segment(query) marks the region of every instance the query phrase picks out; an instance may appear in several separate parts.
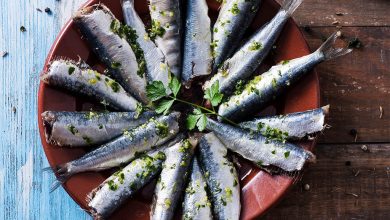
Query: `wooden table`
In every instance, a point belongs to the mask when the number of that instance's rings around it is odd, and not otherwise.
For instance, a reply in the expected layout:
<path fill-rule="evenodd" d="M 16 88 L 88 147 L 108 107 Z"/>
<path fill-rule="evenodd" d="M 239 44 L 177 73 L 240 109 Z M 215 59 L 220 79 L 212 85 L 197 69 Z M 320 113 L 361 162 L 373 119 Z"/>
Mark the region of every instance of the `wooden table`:
<path fill-rule="evenodd" d="M 336 30 L 337 25 L 341 26 L 347 43 L 350 38 L 357 37 L 361 40 L 363 47 L 354 51 L 351 55 L 322 64 L 317 69 L 320 76 L 322 105 L 331 104 L 331 113 L 328 123 L 333 127 L 325 131 L 316 149 L 318 163 L 309 167 L 303 177 L 280 203 L 264 217 L 270 219 L 390 219 L 390 50 L 390 3 L 386 0 L 305 0 L 294 17 L 303 30 L 311 48 L 315 50 L 321 43 L 323 38 Z M 48 165 L 38 136 L 37 119 L 37 91 L 39 80 L 39 72 L 42 68 L 47 52 L 63 24 L 84 0 L 60 0 L 7 1 L 0 1 L 1 14 L 0 19 L 0 51 L 8 51 L 8 55 L 0 59 L 0 219 L 89 219 L 88 215 L 74 203 L 62 188 L 49 195 L 50 184 L 54 179 L 52 174 L 39 171 Z M 52 14 L 44 13 L 46 7 L 51 8 Z M 26 27 L 27 32 L 20 32 L 20 26 Z M 42 13 L 35 9 L 40 8 Z"/>

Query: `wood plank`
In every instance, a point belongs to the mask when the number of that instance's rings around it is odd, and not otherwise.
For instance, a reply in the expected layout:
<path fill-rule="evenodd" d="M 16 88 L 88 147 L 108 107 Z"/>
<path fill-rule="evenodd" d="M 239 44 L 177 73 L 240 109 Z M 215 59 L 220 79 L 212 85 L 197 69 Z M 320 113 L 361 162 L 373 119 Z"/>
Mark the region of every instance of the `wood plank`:
<path fill-rule="evenodd" d="M 340 26 L 390 26 L 389 3 L 387 0 L 369 0 L 371 1 L 363 0 L 304 0 L 301 6 L 297 10 L 293 16 L 300 26 L 333 26 L 332 22 L 338 21 Z M 340 16 L 336 15 L 336 13 L 341 13 L 344 15 Z"/>
<path fill-rule="evenodd" d="M 318 162 L 308 168 L 301 181 L 297 183 L 283 200 L 266 215 L 263 219 L 390 219 L 390 144 L 375 144 L 367 145 L 369 152 L 364 152 L 359 144 L 352 145 L 318 145 L 316 152 L 318 158 Z M 305 184 L 310 186 L 309 190 L 304 189 Z M 346 166 L 346 161 L 350 161 L 350 166 Z"/>
<path fill-rule="evenodd" d="M 357 129 L 357 142 L 390 142 L 390 74 L 389 70 L 390 56 L 390 27 L 351 27 L 341 29 L 345 37 L 344 41 L 348 41 L 349 38 L 357 36 L 362 42 L 363 46 L 361 49 L 356 49 L 350 54 L 321 64 L 316 68 L 320 77 L 322 105 L 331 104 L 331 111 L 328 123 L 333 127 L 324 131 L 325 135 L 321 137 L 320 142 L 333 143 L 349 143 L 354 142 L 355 137 L 349 133 L 351 129 Z M 337 29 L 330 27 L 321 27 L 317 28 L 311 28 L 309 32 L 304 33 L 312 50 L 317 49 L 322 42 L 321 38 L 325 38 Z M 382 106 L 383 113 L 382 118 L 380 118 L 380 106 Z M 339 41 L 339 46 L 344 45 L 343 41 Z"/>
<path fill-rule="evenodd" d="M 39 79 L 39 73 L 43 67 L 45 58 L 56 36 L 63 25 L 63 21 L 69 19 L 75 9 L 83 0 L 54 1 L 40 0 L 32 1 L 0 1 L 0 7 L 2 12 L 0 16 L 0 51 L 5 50 L 9 52 L 8 56 L 0 58 L 0 107 L 1 111 L 0 118 L 0 219 L 87 219 L 88 215 L 74 202 L 62 188 L 53 193 L 49 193 L 50 185 L 54 180 L 53 173 L 42 173 L 42 168 L 48 166 L 47 160 L 44 154 L 39 137 L 36 119 L 37 115 L 37 91 Z M 52 14 L 50 15 L 44 12 L 45 7 L 51 8 Z M 23 33 L 19 30 L 22 25 L 28 30 Z M 42 12 L 37 11 L 36 8 L 40 8 Z"/>

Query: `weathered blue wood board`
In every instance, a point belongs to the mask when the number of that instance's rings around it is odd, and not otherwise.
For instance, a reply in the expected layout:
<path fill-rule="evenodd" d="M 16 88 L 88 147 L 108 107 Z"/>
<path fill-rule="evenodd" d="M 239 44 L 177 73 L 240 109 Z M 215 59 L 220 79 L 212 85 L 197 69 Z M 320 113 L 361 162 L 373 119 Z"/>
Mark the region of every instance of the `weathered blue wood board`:
<path fill-rule="evenodd" d="M 54 174 L 41 172 L 42 168 L 47 167 L 48 163 L 43 151 L 39 137 L 37 122 L 37 93 L 39 82 L 39 74 L 42 68 L 47 54 L 62 26 L 84 0 L 0 0 L 0 51 L 8 51 L 9 55 L 0 59 L 0 187 L 0 219 L 14 220 L 31 219 L 89 219 L 88 215 L 82 210 L 77 205 L 62 188 L 50 194 L 49 191 L 50 185 L 54 178 Z M 44 12 L 45 7 L 51 8 L 52 14 L 50 15 Z M 28 30 L 23 33 L 19 30 L 22 25 Z M 40 8 L 42 12 L 37 11 L 36 8 Z"/>

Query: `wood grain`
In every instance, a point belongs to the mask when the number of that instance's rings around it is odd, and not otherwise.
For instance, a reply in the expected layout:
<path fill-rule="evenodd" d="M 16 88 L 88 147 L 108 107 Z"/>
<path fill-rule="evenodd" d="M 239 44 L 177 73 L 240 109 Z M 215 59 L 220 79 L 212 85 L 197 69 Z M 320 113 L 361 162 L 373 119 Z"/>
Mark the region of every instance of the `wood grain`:
<path fill-rule="evenodd" d="M 0 219 L 85 219 L 89 216 L 78 207 L 62 188 L 51 194 L 49 192 L 50 185 L 54 178 L 52 173 L 42 173 L 42 168 L 48 166 L 47 160 L 44 155 L 38 134 L 37 124 L 37 89 L 39 81 L 39 73 L 42 68 L 46 56 L 54 40 L 65 20 L 69 19 L 70 15 L 83 0 L 52 1 L 42 0 L 32 1 L 0 1 L 1 12 L 0 17 L 0 51 L 8 51 L 9 55 L 0 59 L 0 107 L 1 111 L 0 118 Z M 52 12 L 51 16 L 44 12 L 45 7 L 50 7 Z M 23 33 L 19 30 L 22 25 L 28 30 Z M 42 12 L 37 11 L 36 8 L 40 8 Z"/>
<path fill-rule="evenodd" d="M 328 123 L 333 127 L 325 131 L 325 135 L 321 138 L 321 142 L 332 143 L 351 143 L 355 141 L 355 136 L 350 134 L 351 129 L 357 129 L 357 142 L 390 142 L 390 71 L 389 67 L 390 59 L 390 27 L 350 27 L 342 29 L 345 42 L 340 41 L 339 46 L 347 43 L 350 38 L 357 37 L 361 40 L 363 47 L 359 49 L 355 49 L 351 54 L 321 64 L 316 68 L 320 78 L 322 105 L 331 104 L 331 112 Z M 309 32 L 305 31 L 305 35 L 312 50 L 318 48 L 321 43 L 323 38 L 337 30 L 331 27 L 322 27 L 320 28 L 311 28 Z M 383 111 L 382 118 L 380 118 L 380 106 Z"/>
<path fill-rule="evenodd" d="M 368 152 L 361 150 L 362 144 L 355 144 L 351 145 L 318 145 L 316 152 L 318 156 L 318 162 L 308 169 L 300 183 L 297 183 L 280 204 L 279 204 L 264 217 L 264 219 L 390 219 L 390 144 L 367 144 Z M 310 186 L 309 190 L 304 189 L 305 184 Z"/>
<path fill-rule="evenodd" d="M 390 24 L 389 7 L 389 0 L 314 0 L 304 0 L 301 6 L 297 10 L 294 17 L 300 26 L 334 26 L 333 22 L 338 21 L 341 26 L 387 26 Z M 343 15 L 336 15 L 336 13 L 340 13 Z"/>

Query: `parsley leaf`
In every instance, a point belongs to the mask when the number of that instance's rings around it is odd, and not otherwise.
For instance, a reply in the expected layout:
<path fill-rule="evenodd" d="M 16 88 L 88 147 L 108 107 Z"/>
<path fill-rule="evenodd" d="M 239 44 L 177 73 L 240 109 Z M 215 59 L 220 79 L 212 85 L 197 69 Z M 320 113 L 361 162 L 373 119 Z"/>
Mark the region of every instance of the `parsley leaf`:
<path fill-rule="evenodd" d="M 164 113 L 162 114 L 166 115 L 173 104 L 175 100 L 171 99 L 172 100 L 167 100 L 165 99 L 160 102 L 159 103 L 156 107 L 155 111 L 159 114 Z"/>
<path fill-rule="evenodd" d="M 187 129 L 192 130 L 196 127 L 197 127 L 199 131 L 203 131 L 206 127 L 207 122 L 207 118 L 205 114 L 204 114 L 198 109 L 194 109 L 193 114 L 189 114 L 186 120 L 186 125 Z"/>
<path fill-rule="evenodd" d="M 147 85 L 146 87 L 147 97 L 152 101 L 156 101 L 166 96 L 167 95 L 166 90 L 163 83 L 160 81 L 153 81 L 153 82 Z"/>
<path fill-rule="evenodd" d="M 190 116 L 189 114 L 186 120 L 186 125 L 187 129 L 192 130 L 194 129 L 197 123 L 201 116 L 199 115 L 194 115 L 190 114 Z"/>
<path fill-rule="evenodd" d="M 211 88 L 206 89 L 205 93 L 204 98 L 210 101 L 212 105 L 213 106 L 218 106 L 218 104 L 222 101 L 223 95 L 223 94 L 219 92 L 219 81 L 217 81 L 212 84 Z"/>
<path fill-rule="evenodd" d="M 175 97 L 176 97 L 181 87 L 181 85 L 178 79 L 174 76 L 173 77 L 170 81 L 168 85 L 169 88 L 172 92 L 174 96 Z"/>

